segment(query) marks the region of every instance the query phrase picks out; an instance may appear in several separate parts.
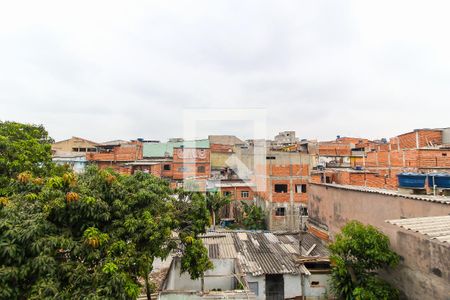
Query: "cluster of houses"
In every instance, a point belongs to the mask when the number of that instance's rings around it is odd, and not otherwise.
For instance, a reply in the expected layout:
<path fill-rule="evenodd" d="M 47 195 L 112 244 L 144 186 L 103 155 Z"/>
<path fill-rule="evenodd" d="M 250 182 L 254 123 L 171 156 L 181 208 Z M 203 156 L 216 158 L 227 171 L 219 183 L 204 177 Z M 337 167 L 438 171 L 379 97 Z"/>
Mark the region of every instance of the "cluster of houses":
<path fill-rule="evenodd" d="M 391 238 L 392 245 L 402 258 L 399 269 L 381 274 L 410 299 L 426 299 L 432 293 L 435 299 L 443 299 L 450 294 L 450 254 L 450 222 L 447 217 L 450 213 L 450 198 L 444 186 L 440 194 L 430 193 L 429 185 L 409 190 L 402 187 L 398 176 L 406 172 L 420 174 L 450 173 L 450 128 L 418 129 L 389 139 L 371 140 L 360 138 L 338 137 L 332 141 L 300 140 L 293 131 L 280 132 L 273 140 L 242 140 L 234 136 L 214 135 L 202 140 L 185 140 L 177 138 L 164 142 L 140 139 L 99 143 L 76 137 L 55 143 L 52 147 L 54 161 L 61 164 L 70 164 L 76 172 L 82 172 L 87 164 L 95 164 L 102 168 L 111 168 L 125 174 L 143 171 L 168 180 L 172 187 L 194 188 L 200 191 L 216 191 L 231 196 L 231 204 L 224 211 L 223 217 L 233 219 L 241 201 L 256 204 L 264 209 L 268 231 L 262 232 L 221 230 L 209 233 L 202 237 L 215 267 L 205 275 L 205 292 L 201 291 L 200 284 L 179 273 L 180 264 L 176 255 L 161 271 L 164 275 L 159 285 L 161 298 L 172 299 L 182 296 L 186 299 L 208 298 L 217 299 L 292 299 L 302 297 L 309 299 L 323 299 L 330 294 L 327 278 L 330 269 L 329 254 L 325 245 L 331 241 L 346 222 L 356 219 L 379 228 Z"/>

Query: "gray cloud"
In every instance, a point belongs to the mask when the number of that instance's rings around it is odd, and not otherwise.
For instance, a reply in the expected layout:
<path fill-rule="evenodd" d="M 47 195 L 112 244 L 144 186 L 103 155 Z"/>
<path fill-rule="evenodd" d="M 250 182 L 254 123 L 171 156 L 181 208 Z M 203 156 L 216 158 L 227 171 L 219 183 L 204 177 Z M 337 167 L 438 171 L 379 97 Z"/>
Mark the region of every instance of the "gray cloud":
<path fill-rule="evenodd" d="M 448 112 L 450 108 L 450 43 L 446 37 L 450 22 L 445 14 L 450 5 L 445 1 L 376 1 L 161 1 L 139 2 L 105 1 L 64 3 L 60 1 L 11 1 L 0 4 L 0 119 L 44 124 L 55 139 L 76 135 L 100 141 L 119 138 L 133 138 L 164 139 L 182 135 L 183 108 L 266 108 L 268 115 L 268 137 L 282 130 L 295 129 L 301 137 L 328 139 L 338 134 L 364 136 L 372 138 L 392 136 L 415 128 L 448 126 Z M 245 122 L 206 122 L 201 132 L 226 133 L 240 135 L 251 131 L 243 128 Z"/>

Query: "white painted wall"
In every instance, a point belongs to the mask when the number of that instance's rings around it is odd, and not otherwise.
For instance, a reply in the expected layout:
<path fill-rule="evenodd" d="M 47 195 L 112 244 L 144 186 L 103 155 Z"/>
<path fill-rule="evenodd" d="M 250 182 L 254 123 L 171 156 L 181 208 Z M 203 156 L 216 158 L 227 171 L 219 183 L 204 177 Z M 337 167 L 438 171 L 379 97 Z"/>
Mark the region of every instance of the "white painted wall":
<path fill-rule="evenodd" d="M 58 165 L 63 165 L 67 164 L 70 165 L 75 173 L 83 173 L 87 164 L 87 161 L 85 157 L 55 157 L 51 160 Z"/>
<path fill-rule="evenodd" d="M 305 284 L 306 296 L 310 296 L 321 297 L 330 290 L 329 279 L 329 275 L 327 274 L 311 274 L 311 276 L 307 276 Z M 319 286 L 313 286 L 312 287 L 311 282 L 315 281 L 319 282 Z"/>
<path fill-rule="evenodd" d="M 286 274 L 284 276 L 284 292 L 285 298 L 293 298 L 299 296 L 301 296 L 301 288 L 300 275 L 296 275 Z"/>
<path fill-rule="evenodd" d="M 256 296 L 256 299 L 259 300 L 265 300 L 265 275 L 255 277 L 249 274 L 248 273 L 245 277 L 248 283 L 253 282 L 257 282 L 258 284 L 258 292 Z"/>
<path fill-rule="evenodd" d="M 235 277 L 206 277 L 209 275 L 230 275 L 234 273 L 234 259 L 210 259 L 214 266 L 214 269 L 210 270 L 205 273 L 205 290 L 220 289 L 223 291 L 228 290 L 233 290 L 235 287 Z M 173 262 L 167 278 L 166 290 L 176 290 L 197 291 L 201 291 L 201 280 L 191 280 L 189 275 L 187 272 L 180 275 L 181 265 L 180 258 L 176 258 Z"/>
<path fill-rule="evenodd" d="M 304 276 L 305 281 L 304 283 L 306 296 L 313 297 L 323 297 L 326 292 L 329 291 L 329 285 L 328 281 L 329 275 L 323 274 L 313 274 L 310 276 Z M 284 274 L 284 294 L 285 298 L 292 298 L 296 297 L 301 296 L 301 286 L 300 275 Z M 265 275 L 255 277 L 249 274 L 248 273 L 245 277 L 248 283 L 253 282 L 258 282 L 258 293 L 256 297 L 257 300 L 265 300 Z M 320 285 L 316 286 L 311 286 L 311 281 L 318 281 Z"/>

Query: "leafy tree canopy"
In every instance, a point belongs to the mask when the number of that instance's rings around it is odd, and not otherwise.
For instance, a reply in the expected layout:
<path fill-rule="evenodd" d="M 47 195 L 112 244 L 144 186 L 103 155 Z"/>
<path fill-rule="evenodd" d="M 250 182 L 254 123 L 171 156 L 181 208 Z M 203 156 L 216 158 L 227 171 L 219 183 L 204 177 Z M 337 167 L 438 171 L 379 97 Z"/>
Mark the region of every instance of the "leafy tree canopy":
<path fill-rule="evenodd" d="M 229 196 L 225 196 L 223 195 L 219 192 L 210 192 L 206 194 L 206 200 L 207 206 L 211 213 L 213 227 L 214 226 L 216 225 L 216 217 L 218 214 L 220 209 L 229 204 L 231 200 Z"/>
<path fill-rule="evenodd" d="M 332 271 L 332 278 L 331 282 L 334 291 L 337 296 L 343 299 L 398 299 L 398 291 L 393 288 L 377 276 L 376 271 L 381 268 L 396 266 L 399 260 L 399 256 L 391 250 L 388 237 L 371 225 L 365 225 L 356 221 L 351 221 L 342 228 L 342 232 L 336 236 L 335 242 L 329 246 L 332 254 L 331 258 L 334 264 Z"/>
<path fill-rule="evenodd" d="M 264 230 L 265 228 L 265 217 L 264 212 L 262 208 L 254 204 L 250 205 L 242 201 L 241 202 L 243 209 L 243 218 L 242 222 L 244 226 L 246 229 L 255 230 Z"/>
<path fill-rule="evenodd" d="M 47 175 L 52 166 L 51 159 L 51 143 L 54 141 L 49 137 L 47 132 L 42 125 L 31 125 L 12 122 L 4 122 L 0 121 L 0 196 L 11 194 L 10 182 L 20 173 L 27 171 L 37 176 L 42 176 Z"/>
<path fill-rule="evenodd" d="M 186 261 L 193 261 L 193 257 L 201 258 L 202 263 L 196 266 L 191 262 L 183 269 L 194 278 L 202 275 L 205 270 L 211 267 L 204 246 L 197 237 L 209 225 L 209 215 L 204 196 L 198 193 L 174 192 L 165 180 L 140 172 L 130 176 L 117 174 L 111 170 L 100 170 L 92 165 L 80 176 L 54 166 L 51 162 L 50 144 L 51 140 L 43 127 L 9 122 L 0 123 L 0 179 L 1 183 L 0 206 L 0 299 L 134 299 L 141 293 L 141 280 L 144 284 L 149 298 L 151 285 L 148 280 L 154 258 L 166 258 L 173 249 L 180 248 Z M 172 235 L 177 231 L 182 241 L 177 243 Z"/>
<path fill-rule="evenodd" d="M 177 245 L 172 237 L 172 231 L 178 231 L 182 237 L 183 251 L 187 257 L 203 258 L 202 266 L 191 263 L 184 269 L 194 277 L 211 267 L 207 257 L 197 254 L 208 253 L 196 236 L 205 230 L 208 220 L 208 212 L 205 201 L 197 196 L 190 200 L 184 200 L 183 210 L 177 210 L 179 198 L 173 196 L 173 192 L 165 181 L 141 172 L 131 176 L 123 176 L 110 171 L 99 170 L 95 167 L 89 167 L 85 174 L 78 177 L 71 173 L 51 177 L 39 182 L 32 176 L 19 183 L 19 193 L 6 199 L 0 210 L 0 262 L 0 298 L 15 299 L 29 298 L 86 299 L 135 299 L 140 292 L 139 278 L 143 279 L 149 288 L 148 275 L 155 257 L 165 258 Z M 178 218 L 182 215 L 186 218 L 181 223 Z"/>

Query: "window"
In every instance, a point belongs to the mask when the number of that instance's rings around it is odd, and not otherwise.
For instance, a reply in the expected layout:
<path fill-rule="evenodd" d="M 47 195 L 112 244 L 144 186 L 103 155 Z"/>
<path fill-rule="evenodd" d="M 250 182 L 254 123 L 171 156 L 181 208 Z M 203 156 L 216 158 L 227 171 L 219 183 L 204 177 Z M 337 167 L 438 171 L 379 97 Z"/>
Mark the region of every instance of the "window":
<path fill-rule="evenodd" d="M 319 281 L 312 281 L 311 284 L 312 288 L 314 286 L 319 286 Z"/>
<path fill-rule="evenodd" d="M 225 196 L 230 196 L 233 194 L 229 191 L 224 191 L 223 194 Z"/>
<path fill-rule="evenodd" d="M 203 166 L 198 166 L 197 168 L 197 172 L 200 173 L 204 173 L 205 171 L 205 167 Z"/>
<path fill-rule="evenodd" d="M 447 153 L 442 153 L 442 156 L 447 156 Z"/>
<path fill-rule="evenodd" d="M 275 184 L 274 187 L 276 193 L 287 193 L 287 184 Z"/>
<path fill-rule="evenodd" d="M 165 171 L 170 171 L 171 169 L 171 168 L 170 164 L 165 164 L 163 168 Z"/>
<path fill-rule="evenodd" d="M 306 193 L 307 189 L 306 184 L 296 184 L 295 187 L 295 192 L 298 193 Z"/>
<path fill-rule="evenodd" d="M 241 197 L 244 198 L 248 198 L 249 196 L 249 191 L 241 191 Z"/>
<path fill-rule="evenodd" d="M 188 168 L 186 167 L 179 167 L 178 170 L 180 172 L 187 172 L 188 170 Z"/>
<path fill-rule="evenodd" d="M 285 208 L 283 207 L 278 207 L 277 209 L 276 207 L 275 215 L 278 216 L 285 216 Z"/>
<path fill-rule="evenodd" d="M 267 161 L 268 160 L 272 160 L 276 159 L 275 156 L 266 156 Z"/>
<path fill-rule="evenodd" d="M 258 282 L 248 282 L 249 287 L 252 292 L 257 296 L 258 296 Z"/>
<path fill-rule="evenodd" d="M 300 214 L 303 216 L 308 216 L 308 211 L 307 207 L 301 206 L 300 209 Z"/>

